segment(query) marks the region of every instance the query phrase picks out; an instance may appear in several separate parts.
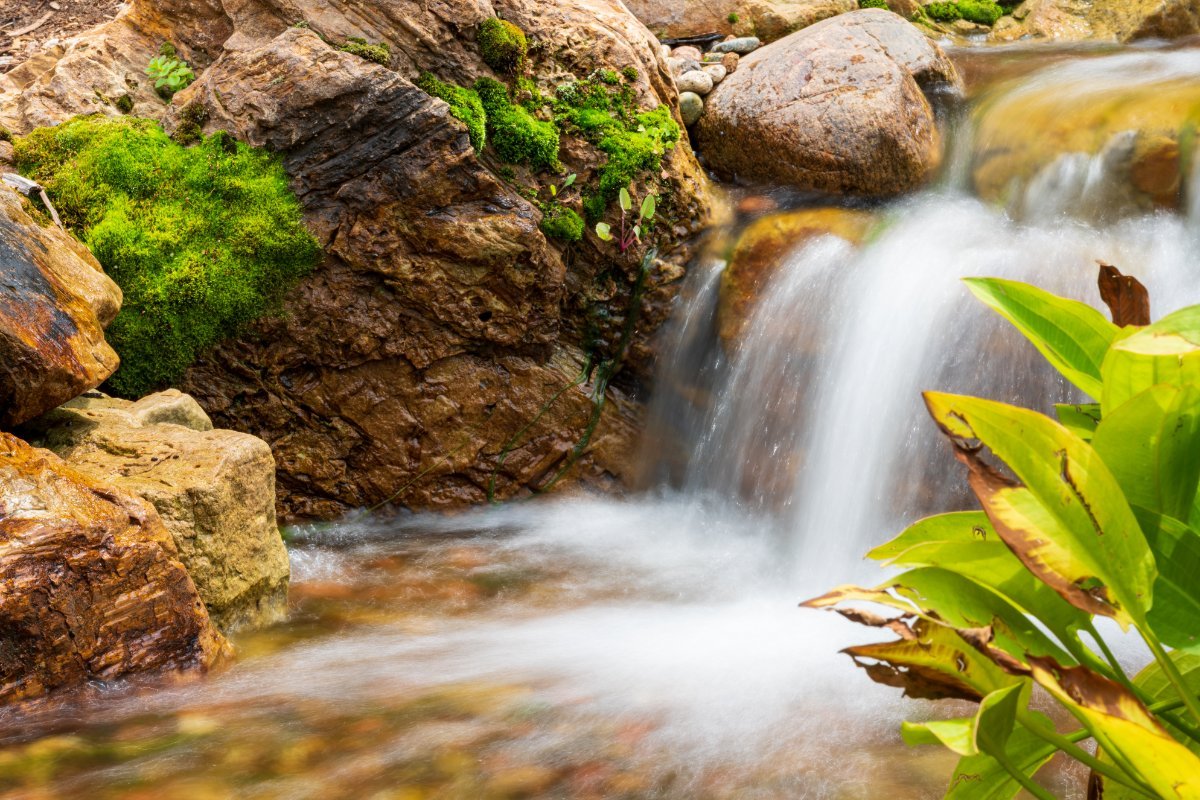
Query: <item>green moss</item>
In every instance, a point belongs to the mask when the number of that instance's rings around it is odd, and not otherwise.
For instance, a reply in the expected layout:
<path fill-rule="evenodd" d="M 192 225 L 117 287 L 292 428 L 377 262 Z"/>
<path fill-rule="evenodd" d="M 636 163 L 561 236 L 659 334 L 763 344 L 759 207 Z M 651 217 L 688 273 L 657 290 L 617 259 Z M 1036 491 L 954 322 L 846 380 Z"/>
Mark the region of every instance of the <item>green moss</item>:
<path fill-rule="evenodd" d="M 993 0 L 958 0 L 958 5 L 962 18 L 974 23 L 991 26 L 1004 14 L 1003 9 Z"/>
<path fill-rule="evenodd" d="M 603 83 L 612 86 L 620 83 L 620 76 L 615 70 L 609 69 L 604 69 L 596 72 L 596 78 Z"/>
<path fill-rule="evenodd" d="M 567 242 L 575 242 L 582 239 L 584 230 L 584 221 L 576 212 L 569 208 L 557 204 L 553 204 L 543 209 L 544 213 L 540 228 L 547 237 Z"/>
<path fill-rule="evenodd" d="M 12 142 L 13 138 L 11 132 L 6 128 L 0 125 L 0 142 Z"/>
<path fill-rule="evenodd" d="M 179 144 L 185 146 L 190 146 L 198 143 L 203 139 L 202 132 L 202 127 L 208 118 L 208 112 L 206 108 L 198 103 L 194 103 L 184 108 L 180 113 L 180 121 L 171 138 Z"/>
<path fill-rule="evenodd" d="M 928 4 L 923 7 L 925 14 L 930 18 L 938 21 L 947 22 L 952 22 L 962 18 L 961 12 L 957 3 L 951 2 L 943 2 L 939 1 Z"/>
<path fill-rule="evenodd" d="M 306 228 L 282 167 L 273 156 L 216 134 L 192 148 L 181 147 L 150 119 L 79 117 L 55 127 L 39 129 L 15 142 L 16 165 L 25 174 L 45 185 L 64 221 L 87 244 L 124 293 L 124 305 L 106 335 L 121 357 L 121 367 L 107 385 L 116 394 L 134 397 L 175 381 L 201 352 L 272 309 L 296 279 L 309 271 L 320 258 L 320 247 Z"/>
<path fill-rule="evenodd" d="M 168 41 L 164 41 L 160 46 L 158 54 L 172 59 L 177 58 L 177 50 L 173 44 Z"/>
<path fill-rule="evenodd" d="M 480 78 L 473 87 L 480 99 L 487 117 L 487 134 L 496 153 L 505 161 L 516 164 L 527 164 L 536 168 L 555 170 L 560 168 L 558 157 L 560 140 L 558 131 L 553 124 L 536 119 L 524 108 L 512 102 L 509 96 L 507 87 L 492 78 Z"/>
<path fill-rule="evenodd" d="M 730 12 L 727 17 L 727 22 L 732 25 L 737 24 L 740 20 L 739 15 L 735 12 Z"/>
<path fill-rule="evenodd" d="M 444 101 L 449 105 L 451 115 L 463 122 L 467 128 L 470 141 L 476 152 L 482 152 L 486 143 L 486 117 L 483 106 L 478 95 L 475 91 L 450 83 L 440 81 L 430 73 L 426 72 L 419 77 L 417 86 L 427 93 Z"/>
<path fill-rule="evenodd" d="M 357 37 L 351 37 L 337 49 L 346 52 L 387 67 L 391 61 L 390 46 L 385 42 L 373 45 L 368 43 L 365 39 Z"/>
<path fill-rule="evenodd" d="M 519 76 L 515 79 L 514 86 L 515 90 L 519 93 L 529 93 L 529 98 L 521 101 L 522 106 L 531 111 L 535 111 L 540 108 L 545 104 L 545 100 L 540 90 L 535 81 L 528 77 L 524 76 Z"/>
<path fill-rule="evenodd" d="M 558 86 L 555 108 L 560 124 L 578 133 L 607 155 L 606 163 L 600 168 L 594 191 L 584 196 L 584 211 L 590 223 L 602 216 L 608 204 L 616 198 L 621 188 L 627 188 L 639 175 L 660 168 L 662 156 L 677 143 L 680 136 L 679 128 L 665 105 L 648 112 L 639 112 L 633 88 L 629 85 L 613 88 L 596 81 L 585 80 Z"/>
<path fill-rule="evenodd" d="M 621 73 L 626 80 L 630 82 L 635 82 L 639 79 L 640 75 L 639 71 L 634 66 L 627 66 L 622 69 Z"/>
<path fill-rule="evenodd" d="M 117 98 L 114 102 L 115 107 L 123 114 L 128 114 L 132 113 L 134 106 L 134 102 L 132 98 L 129 94 L 123 94 Z"/>
<path fill-rule="evenodd" d="M 859 0 L 858 7 L 864 9 L 869 8 L 890 9 L 886 1 L 887 0 Z"/>
<path fill-rule="evenodd" d="M 513 23 L 497 18 L 489 18 L 482 23 L 477 34 L 477 40 L 483 60 L 493 69 L 499 73 L 512 74 L 524 65 L 528 51 L 528 43 L 525 33 Z"/>

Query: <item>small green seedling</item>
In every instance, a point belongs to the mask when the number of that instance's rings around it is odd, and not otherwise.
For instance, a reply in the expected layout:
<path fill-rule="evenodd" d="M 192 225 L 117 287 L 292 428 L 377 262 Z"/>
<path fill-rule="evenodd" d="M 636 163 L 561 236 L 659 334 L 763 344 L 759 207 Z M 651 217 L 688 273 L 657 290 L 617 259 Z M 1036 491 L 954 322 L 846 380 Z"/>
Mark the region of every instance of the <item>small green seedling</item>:
<path fill-rule="evenodd" d="M 195 74 L 189 65 L 185 61 L 166 55 L 159 55 L 151 60 L 146 69 L 146 74 L 155 81 L 154 87 L 157 93 L 165 99 L 169 100 L 174 94 L 190 85 L 195 80 Z"/>
<path fill-rule="evenodd" d="M 571 173 L 564 181 L 561 190 L 565 190 L 574 184 L 577 177 L 577 173 Z M 549 190 L 552 197 L 557 197 L 561 188 L 552 183 L 549 186 Z"/>
<path fill-rule="evenodd" d="M 595 225 L 595 234 L 603 241 L 617 241 L 619 249 L 622 254 L 640 240 L 643 232 L 643 224 L 651 221 L 656 214 L 656 199 L 655 195 L 649 195 L 643 199 L 638 215 L 638 219 L 631 227 L 627 226 L 628 215 L 632 211 L 633 203 L 632 198 L 627 188 L 621 188 L 619 195 L 619 204 L 621 211 L 620 231 L 618 236 L 613 235 L 612 227 L 608 223 L 600 222 Z"/>

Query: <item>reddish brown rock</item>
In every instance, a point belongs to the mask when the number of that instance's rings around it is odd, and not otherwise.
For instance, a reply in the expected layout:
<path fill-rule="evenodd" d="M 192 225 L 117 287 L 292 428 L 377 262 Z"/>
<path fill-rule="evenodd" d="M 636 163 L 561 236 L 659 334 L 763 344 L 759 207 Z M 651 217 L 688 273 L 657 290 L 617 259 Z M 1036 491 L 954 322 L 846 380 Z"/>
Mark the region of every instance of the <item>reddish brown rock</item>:
<path fill-rule="evenodd" d="M 958 90 L 960 83 L 953 66 L 939 48 L 910 24 L 888 11 L 868 8 L 821 22 L 758 50 L 741 60 L 738 71 L 726 79 L 706 100 L 706 112 L 697 126 L 698 146 L 707 163 L 724 177 L 748 182 L 781 183 L 812 191 L 869 196 L 893 196 L 916 188 L 927 180 L 941 162 L 941 144 L 933 110 L 924 92 Z"/>
<path fill-rule="evenodd" d="M 105 276 L 96 260 L 77 240 L 47 222 L 38 222 L 23 208 L 23 196 L 0 183 L 0 426 L 10 427 L 37 416 L 99 385 L 118 367 L 118 357 L 104 340 L 103 329 L 118 312 L 122 295 L 118 287 Z"/>
<path fill-rule="evenodd" d="M 145 675 L 197 674 L 206 671 L 226 656 L 229 647 L 212 625 L 191 581 L 175 554 L 174 544 L 152 507 L 143 501 L 72 470 L 48 451 L 35 449 L 9 434 L 0 433 L 0 703 L 29 699 L 82 684 Z"/>

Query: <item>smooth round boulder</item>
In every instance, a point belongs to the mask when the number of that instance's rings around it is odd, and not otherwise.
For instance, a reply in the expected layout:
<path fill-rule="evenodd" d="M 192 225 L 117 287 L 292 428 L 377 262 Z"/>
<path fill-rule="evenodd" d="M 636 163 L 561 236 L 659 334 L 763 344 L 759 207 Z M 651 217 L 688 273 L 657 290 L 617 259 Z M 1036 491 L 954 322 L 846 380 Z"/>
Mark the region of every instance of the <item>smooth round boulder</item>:
<path fill-rule="evenodd" d="M 630 11 L 649 28 L 662 38 L 697 36 L 717 32 L 741 37 L 753 35 L 765 42 L 773 41 L 804 27 L 835 15 L 852 11 L 858 7 L 857 0 L 627 0 L 626 4 Z"/>
<path fill-rule="evenodd" d="M 696 123 L 702 117 L 704 110 L 704 101 L 699 95 L 693 92 L 682 92 L 679 97 L 680 109 L 680 113 L 683 120 L 686 125 L 690 126 Z"/>
<path fill-rule="evenodd" d="M 866 9 L 819 23 L 745 56 L 737 72 L 728 76 L 710 96 L 697 130 L 696 145 L 712 170 L 724 178 L 746 182 L 788 185 L 809 191 L 872 197 L 894 196 L 918 187 L 929 178 L 941 162 L 941 143 L 933 109 L 924 92 L 961 91 L 961 81 L 946 55 L 914 27 L 889 11 Z"/>
<path fill-rule="evenodd" d="M 680 92 L 691 92 L 701 96 L 709 94 L 714 86 L 713 76 L 702 70 L 694 70 L 682 74 L 676 81 L 677 87 Z"/>

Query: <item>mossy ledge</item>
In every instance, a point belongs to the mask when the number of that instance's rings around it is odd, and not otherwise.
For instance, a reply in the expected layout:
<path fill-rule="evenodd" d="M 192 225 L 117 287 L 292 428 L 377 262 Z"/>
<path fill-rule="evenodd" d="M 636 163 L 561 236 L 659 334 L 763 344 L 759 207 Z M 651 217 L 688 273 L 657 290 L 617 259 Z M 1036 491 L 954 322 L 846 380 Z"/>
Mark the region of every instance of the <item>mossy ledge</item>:
<path fill-rule="evenodd" d="M 303 224 L 299 204 L 289 188 L 287 176 L 276 158 L 217 132 L 189 149 L 170 139 L 157 123 L 138 118 L 77 117 L 56 127 L 39 129 L 14 142 L 17 169 L 45 185 L 66 225 L 86 243 L 125 295 L 121 311 L 106 334 L 122 364 L 106 386 L 116 394 L 133 398 L 176 381 L 201 352 L 277 306 L 286 291 L 320 260 L 321 248 Z"/>
<path fill-rule="evenodd" d="M 489 18 L 482 23 L 477 34 L 477 40 L 482 58 L 486 64 L 498 73 L 511 74 L 520 70 L 526 62 L 528 50 L 528 41 L 524 31 L 511 22 L 497 18 Z"/>
<path fill-rule="evenodd" d="M 486 144 L 486 128 L 487 118 L 480 97 L 475 91 L 450 83 L 442 82 L 429 72 L 425 72 L 419 78 L 416 85 L 428 94 L 444 101 L 449 105 L 451 115 L 463 122 L 466 126 L 471 143 L 476 152 L 482 152 Z"/>
<path fill-rule="evenodd" d="M 554 124 L 536 119 L 528 110 L 512 101 L 505 85 L 491 78 L 481 78 L 474 84 L 474 90 L 481 102 L 487 118 L 487 134 L 498 155 L 507 162 L 517 164 L 527 164 L 535 168 L 557 171 L 561 168 L 558 158 L 560 141 L 559 132 Z"/>

